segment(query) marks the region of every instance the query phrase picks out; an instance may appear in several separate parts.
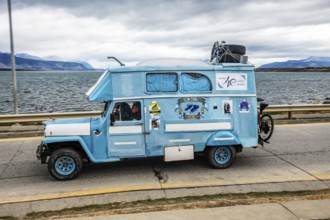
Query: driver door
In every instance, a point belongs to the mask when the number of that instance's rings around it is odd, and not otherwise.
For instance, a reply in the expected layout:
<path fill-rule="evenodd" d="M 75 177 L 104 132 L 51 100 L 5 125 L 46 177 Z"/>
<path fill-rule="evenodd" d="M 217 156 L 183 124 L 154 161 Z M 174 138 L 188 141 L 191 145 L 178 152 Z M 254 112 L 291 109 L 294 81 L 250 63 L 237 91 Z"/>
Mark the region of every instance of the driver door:
<path fill-rule="evenodd" d="M 109 131 L 108 146 L 108 157 L 124 157 L 145 156 L 144 128 L 144 115 L 142 114 L 143 104 L 143 100 L 135 100 L 133 101 L 118 101 L 114 103 L 112 111 L 112 117 L 114 120 L 114 122 L 110 123 Z"/>

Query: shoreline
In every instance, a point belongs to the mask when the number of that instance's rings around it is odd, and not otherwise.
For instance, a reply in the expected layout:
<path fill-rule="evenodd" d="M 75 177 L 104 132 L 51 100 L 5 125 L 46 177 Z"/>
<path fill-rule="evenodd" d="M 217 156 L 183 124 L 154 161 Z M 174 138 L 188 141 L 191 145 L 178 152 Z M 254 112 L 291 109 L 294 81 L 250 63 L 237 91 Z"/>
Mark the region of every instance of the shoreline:
<path fill-rule="evenodd" d="M 37 69 L 16 69 L 16 72 L 35 72 L 52 71 L 65 71 L 80 72 L 78 71 L 84 72 L 88 72 L 101 71 L 105 71 L 105 69 L 93 69 L 77 70 L 71 70 L 67 69 L 55 70 Z M 0 72 L 11 71 L 13 70 L 9 68 L 10 69 L 0 69 Z"/>
<path fill-rule="evenodd" d="M 306 68 L 255 68 L 255 72 L 330 72 L 330 67 L 308 67 Z M 17 72 L 24 71 L 103 71 L 106 69 L 59 69 L 55 70 L 49 69 L 16 69 Z M 13 69 L 9 68 L 0 68 L 0 72 L 5 71 L 10 71 Z"/>
<path fill-rule="evenodd" d="M 255 72 L 330 72 L 330 67 L 314 67 L 316 68 L 310 67 L 306 67 L 308 68 L 257 68 L 256 67 Z"/>
<path fill-rule="evenodd" d="M 16 69 L 16 72 L 27 71 L 98 71 L 101 69 L 52 69 L 54 70 L 50 69 Z M 0 72 L 5 71 L 12 71 L 12 69 L 10 68 L 2 68 L 1 67 Z"/>

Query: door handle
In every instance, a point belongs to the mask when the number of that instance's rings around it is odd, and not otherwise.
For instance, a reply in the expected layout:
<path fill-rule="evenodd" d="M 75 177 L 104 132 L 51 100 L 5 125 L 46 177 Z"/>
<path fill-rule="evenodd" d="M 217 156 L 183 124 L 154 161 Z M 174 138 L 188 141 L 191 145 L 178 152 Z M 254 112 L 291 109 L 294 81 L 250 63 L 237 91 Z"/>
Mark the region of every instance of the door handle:
<path fill-rule="evenodd" d="M 102 131 L 101 131 L 97 129 L 94 131 L 93 130 L 93 134 L 96 136 L 102 135 Z"/>
<path fill-rule="evenodd" d="M 143 125 L 145 123 L 141 122 L 136 122 L 135 125 Z"/>

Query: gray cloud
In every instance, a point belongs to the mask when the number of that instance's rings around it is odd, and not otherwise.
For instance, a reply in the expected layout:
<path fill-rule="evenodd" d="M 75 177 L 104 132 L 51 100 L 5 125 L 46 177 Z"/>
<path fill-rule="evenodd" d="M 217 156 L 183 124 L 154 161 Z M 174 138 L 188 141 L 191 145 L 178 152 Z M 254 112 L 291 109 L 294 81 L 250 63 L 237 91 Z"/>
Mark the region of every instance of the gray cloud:
<path fill-rule="evenodd" d="M 272 1 L 260 0 L 232 1 L 222 0 L 214 1 L 182 0 L 154 1 L 150 0 L 132 1 L 134 0 L 108 1 L 96 0 L 92 1 L 82 0 L 74 0 L 70 1 L 62 0 L 53 1 L 33 0 L 13 0 L 13 7 L 16 50 L 44 55 L 58 55 L 73 59 L 84 59 L 98 65 L 104 63 L 105 56 L 114 55 L 121 57 L 127 61 L 136 61 L 156 57 L 170 57 L 181 56 L 191 58 L 208 58 L 213 41 L 220 40 L 225 40 L 229 43 L 243 44 L 247 46 L 251 62 L 255 61 L 256 65 L 275 60 L 300 58 L 312 55 L 329 56 L 330 43 L 328 40 L 330 36 L 330 1 L 324 0 L 286 0 Z M 0 19 L 5 21 L 7 7 L 3 0 L 0 4 Z M 0 27 L 0 38 L 7 38 L 6 26 Z M 2 52 L 8 45 L 8 41 L 2 41 L 0 45 Z"/>
<path fill-rule="evenodd" d="M 292 0 L 288 1 L 278 0 L 280 1 L 242 0 L 236 0 L 232 1 L 222 0 L 215 1 L 211 0 L 202 1 L 194 0 L 170 0 L 166 1 L 156 0 L 122 0 L 118 1 L 114 0 L 110 1 L 98 0 L 91 1 L 85 0 L 80 1 L 76 0 L 72 1 L 60 0 L 55 1 L 51 0 L 16 0 L 13 5 L 19 9 L 30 7 L 46 7 L 66 10 L 76 16 L 85 17 L 89 16 L 123 23 L 130 28 L 143 29 L 165 29 L 168 27 L 179 27 L 181 22 L 199 17 L 207 20 L 211 23 L 221 24 L 223 22 L 242 22 L 246 23 L 250 20 L 253 26 L 259 27 L 276 26 L 285 26 L 307 24 L 318 24 L 328 22 L 325 18 L 330 16 L 326 13 L 330 11 L 330 2 L 325 0 L 303 1 Z"/>

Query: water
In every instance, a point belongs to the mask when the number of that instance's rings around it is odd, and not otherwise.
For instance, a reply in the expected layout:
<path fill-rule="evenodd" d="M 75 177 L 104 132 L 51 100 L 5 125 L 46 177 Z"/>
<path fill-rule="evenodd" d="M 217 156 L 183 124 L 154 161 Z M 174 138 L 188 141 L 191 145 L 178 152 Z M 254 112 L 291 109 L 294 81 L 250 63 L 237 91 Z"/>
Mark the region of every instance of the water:
<path fill-rule="evenodd" d="M 95 83 L 102 73 L 102 71 L 81 72 L 57 71 L 36 71 L 32 72 L 19 71 L 17 74 L 17 92 L 19 108 L 19 113 L 61 112 L 90 111 L 102 110 L 102 104 L 98 103 L 89 102 L 85 94 L 91 86 Z M 14 113 L 13 107 L 12 82 L 12 74 L 9 70 L 4 72 L 0 72 L 0 114 L 10 114 Z"/>
<path fill-rule="evenodd" d="M 19 109 L 20 113 L 62 112 L 87 111 L 101 111 L 104 104 L 88 102 L 85 94 L 91 86 L 95 83 L 102 73 L 102 71 L 82 71 L 78 72 L 68 71 L 21 71 L 17 73 L 17 85 Z M 311 104 L 322 103 L 326 98 L 330 98 L 330 73 L 307 73 L 295 72 L 291 73 L 273 72 L 256 72 L 257 93 L 258 97 L 265 99 L 270 105 L 281 104 Z M 0 114 L 13 114 L 12 81 L 12 76 L 10 71 L 0 71 Z"/>
<path fill-rule="evenodd" d="M 330 98 L 330 72 L 257 72 L 256 75 L 257 93 L 258 97 L 265 99 L 269 104 L 274 105 L 280 104 L 284 105 L 293 104 L 322 104 L 326 98 Z"/>

